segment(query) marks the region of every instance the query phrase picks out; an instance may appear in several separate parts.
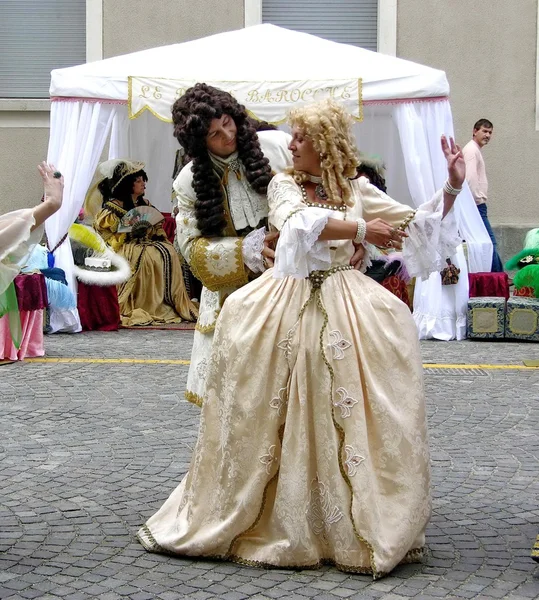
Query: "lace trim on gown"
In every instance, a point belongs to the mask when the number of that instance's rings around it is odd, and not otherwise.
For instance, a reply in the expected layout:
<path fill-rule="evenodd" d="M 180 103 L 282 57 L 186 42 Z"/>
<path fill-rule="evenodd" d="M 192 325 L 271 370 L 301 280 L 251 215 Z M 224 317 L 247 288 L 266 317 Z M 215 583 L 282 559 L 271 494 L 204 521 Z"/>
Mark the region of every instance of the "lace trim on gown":
<path fill-rule="evenodd" d="M 288 276 L 298 279 L 306 278 L 312 272 L 316 270 L 327 270 L 332 266 L 328 241 L 318 239 L 326 225 L 331 214 L 328 210 L 309 207 L 295 212 L 291 215 L 282 228 L 278 243 L 273 278 L 283 278 Z"/>
<path fill-rule="evenodd" d="M 249 233 L 243 240 L 242 248 L 243 262 L 253 273 L 261 273 L 265 271 L 265 265 L 264 267 L 262 252 L 264 248 L 264 241 L 266 233 L 266 229 L 263 227 Z"/>
<path fill-rule="evenodd" d="M 455 213 L 452 208 L 442 220 L 444 206 L 443 193 L 440 189 L 432 199 L 419 207 L 414 218 L 408 226 L 406 232 L 409 237 L 405 239 L 403 246 L 403 259 L 411 277 L 416 277 L 426 280 L 431 273 L 442 270 L 446 265 L 446 259 L 455 254 L 457 248 L 462 242 L 458 235 Z"/>

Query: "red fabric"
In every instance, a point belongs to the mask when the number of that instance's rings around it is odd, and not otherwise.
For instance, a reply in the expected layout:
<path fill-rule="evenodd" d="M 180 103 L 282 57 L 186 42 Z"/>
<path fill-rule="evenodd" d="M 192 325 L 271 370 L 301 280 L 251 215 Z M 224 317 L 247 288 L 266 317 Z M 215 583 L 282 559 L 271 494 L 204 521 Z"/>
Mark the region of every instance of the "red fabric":
<path fill-rule="evenodd" d="M 507 299 L 509 298 L 509 282 L 507 273 L 489 272 L 481 272 L 479 273 L 469 273 L 469 297 L 503 297 Z"/>
<path fill-rule="evenodd" d="M 394 275 L 384 279 L 381 283 L 382 286 L 391 292 L 407 305 L 411 310 L 411 304 L 406 283 L 396 275 Z"/>
<path fill-rule="evenodd" d="M 45 278 L 40 272 L 33 274 L 21 274 L 16 277 L 14 281 L 19 311 L 34 311 L 46 308 L 48 304 L 48 299 Z"/>
<path fill-rule="evenodd" d="M 44 356 L 43 311 L 43 310 L 24 311 L 20 311 L 20 315 L 22 330 L 22 339 L 20 347 L 18 351 L 13 344 L 11 337 L 8 315 L 3 316 L 0 320 L 0 358 L 11 360 L 22 360 L 27 357 L 37 357 Z"/>
<path fill-rule="evenodd" d="M 521 288 L 515 288 L 513 292 L 514 297 L 515 296 L 528 297 L 535 297 L 535 293 L 533 288 L 528 286 L 525 286 Z"/>
<path fill-rule="evenodd" d="M 118 331 L 120 323 L 120 313 L 116 286 L 102 286 L 88 285 L 79 281 L 78 288 L 78 310 L 83 331 Z"/>
<path fill-rule="evenodd" d="M 163 228 L 170 242 L 173 243 L 174 241 L 176 229 L 176 222 L 174 217 L 169 213 L 162 213 L 165 217 L 163 224 Z"/>

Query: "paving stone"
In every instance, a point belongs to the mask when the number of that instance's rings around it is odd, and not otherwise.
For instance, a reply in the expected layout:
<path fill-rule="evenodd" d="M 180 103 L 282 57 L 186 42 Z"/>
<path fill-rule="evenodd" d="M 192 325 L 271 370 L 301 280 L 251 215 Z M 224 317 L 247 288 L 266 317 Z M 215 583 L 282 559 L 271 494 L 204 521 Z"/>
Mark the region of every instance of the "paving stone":
<path fill-rule="evenodd" d="M 539 451 L 539 371 L 495 370 L 457 375 L 447 370 L 427 371 L 425 381 L 432 459 L 433 513 L 426 536 L 430 551 L 422 565 L 399 565 L 390 576 L 375 582 L 368 576 L 346 574 L 328 566 L 316 571 L 263 570 L 225 562 L 148 554 L 133 538 L 137 527 L 160 506 L 188 469 L 198 430 L 199 409 L 182 400 L 188 366 L 163 364 L 89 363 L 27 363 L 1 366 L 0 387 L 0 488 L 3 494 L 0 509 L 0 598 L 136 600 L 191 598 L 195 600 L 330 599 L 474 598 L 524 600 L 539 597 L 539 575 L 528 555 L 539 522 L 537 467 Z M 46 337 L 46 350 L 49 357 L 110 358 L 190 358 L 192 331 L 122 331 L 113 334 L 97 333 Z M 467 342 L 456 343 L 421 342 L 424 362 L 478 364 L 521 364 L 522 359 L 539 360 L 539 345 Z"/>

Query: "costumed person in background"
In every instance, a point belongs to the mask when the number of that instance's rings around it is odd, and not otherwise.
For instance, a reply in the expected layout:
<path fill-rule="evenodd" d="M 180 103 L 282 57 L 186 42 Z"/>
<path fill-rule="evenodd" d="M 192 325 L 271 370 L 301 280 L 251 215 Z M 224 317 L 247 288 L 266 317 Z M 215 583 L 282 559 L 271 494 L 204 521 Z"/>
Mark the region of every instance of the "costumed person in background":
<path fill-rule="evenodd" d="M 130 278 L 118 287 L 118 299 L 123 326 L 166 324 L 195 320 L 198 313 L 197 308 L 186 295 L 179 259 L 168 239 L 159 221 L 153 225 L 141 219 L 125 232 L 120 231 L 123 218 L 136 207 L 151 207 L 144 195 L 147 178 L 143 163 L 126 160 L 110 160 L 98 166 L 94 182 L 87 196 L 85 213 L 95 216 L 93 224 L 95 229 L 112 249 L 128 261 L 133 272 Z M 101 208 L 96 215 L 96 202 Z"/>
<path fill-rule="evenodd" d="M 506 270 L 512 270 L 519 269 L 513 278 L 514 290 L 514 295 L 539 298 L 539 227 L 529 231 L 526 235 L 523 250 L 518 253 L 506 262 L 505 267 Z"/>
<path fill-rule="evenodd" d="M 8 313 L 11 333 L 14 344 L 18 349 L 22 335 L 21 325 L 15 289 L 13 283 L 33 248 L 40 241 L 43 234 L 42 225 L 46 219 L 59 210 L 62 204 L 64 182 L 61 173 L 52 165 L 42 162 L 38 167 L 44 186 L 44 194 L 42 202 L 34 208 L 17 210 L 0 216 L 0 317 Z"/>
<path fill-rule="evenodd" d="M 269 224 L 280 231 L 274 267 L 227 298 L 217 321 L 198 438 L 188 474 L 158 512 L 138 531 L 138 538 L 148 551 L 217 558 L 263 567 L 312 568 L 328 562 L 345 571 L 383 576 L 400 563 L 420 559 L 431 509 L 429 461 L 422 366 L 416 327 L 408 308 L 392 294 L 354 268 L 358 245 L 365 241 L 385 248 L 401 242 L 408 271 L 422 277 L 440 269 L 447 251 L 460 243 L 452 208 L 465 176 L 464 160 L 458 146 L 442 137 L 441 145 L 447 161 L 448 179 L 442 190 L 415 211 L 384 194 L 362 177 L 354 179 L 358 162 L 349 115 L 342 106 L 330 101 L 291 111 L 293 170 L 274 177 L 268 188 Z"/>
<path fill-rule="evenodd" d="M 192 272 L 203 283 L 199 318 L 196 326 L 185 398 L 198 405 L 202 403 L 207 368 L 217 316 L 227 296 L 273 264 L 274 251 L 272 246 L 278 234 L 266 231 L 268 212 L 266 192 L 273 173 L 281 172 L 292 163 L 287 146 L 290 136 L 282 131 L 262 131 L 257 134 L 245 109 L 229 93 L 201 83 L 189 89 L 172 107 L 175 136 L 192 161 L 182 169 L 173 186 L 177 196 L 177 244 Z"/>
<path fill-rule="evenodd" d="M 59 268 L 49 266 L 49 252 L 45 246 L 38 244 L 24 262 L 21 272 L 27 274 L 39 272 L 43 274 L 47 292 L 47 310 L 45 322 L 43 327 L 44 333 L 50 333 L 51 329 L 47 315 L 51 309 L 65 310 L 69 310 L 77 308 L 77 300 L 75 295 L 72 290 L 68 287 L 66 278 L 65 271 Z"/>

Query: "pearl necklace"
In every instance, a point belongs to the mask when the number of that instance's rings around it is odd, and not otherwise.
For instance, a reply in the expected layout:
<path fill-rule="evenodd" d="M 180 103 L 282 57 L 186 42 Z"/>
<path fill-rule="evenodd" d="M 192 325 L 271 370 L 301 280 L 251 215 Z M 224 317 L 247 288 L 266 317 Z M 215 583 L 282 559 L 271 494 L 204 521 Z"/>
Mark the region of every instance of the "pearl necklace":
<path fill-rule="evenodd" d="M 321 208 L 345 213 L 347 209 L 346 205 L 340 204 L 342 205 L 331 205 L 326 203 L 312 202 L 308 199 L 307 193 L 303 184 L 300 184 L 300 187 L 304 204 L 310 207 Z"/>

